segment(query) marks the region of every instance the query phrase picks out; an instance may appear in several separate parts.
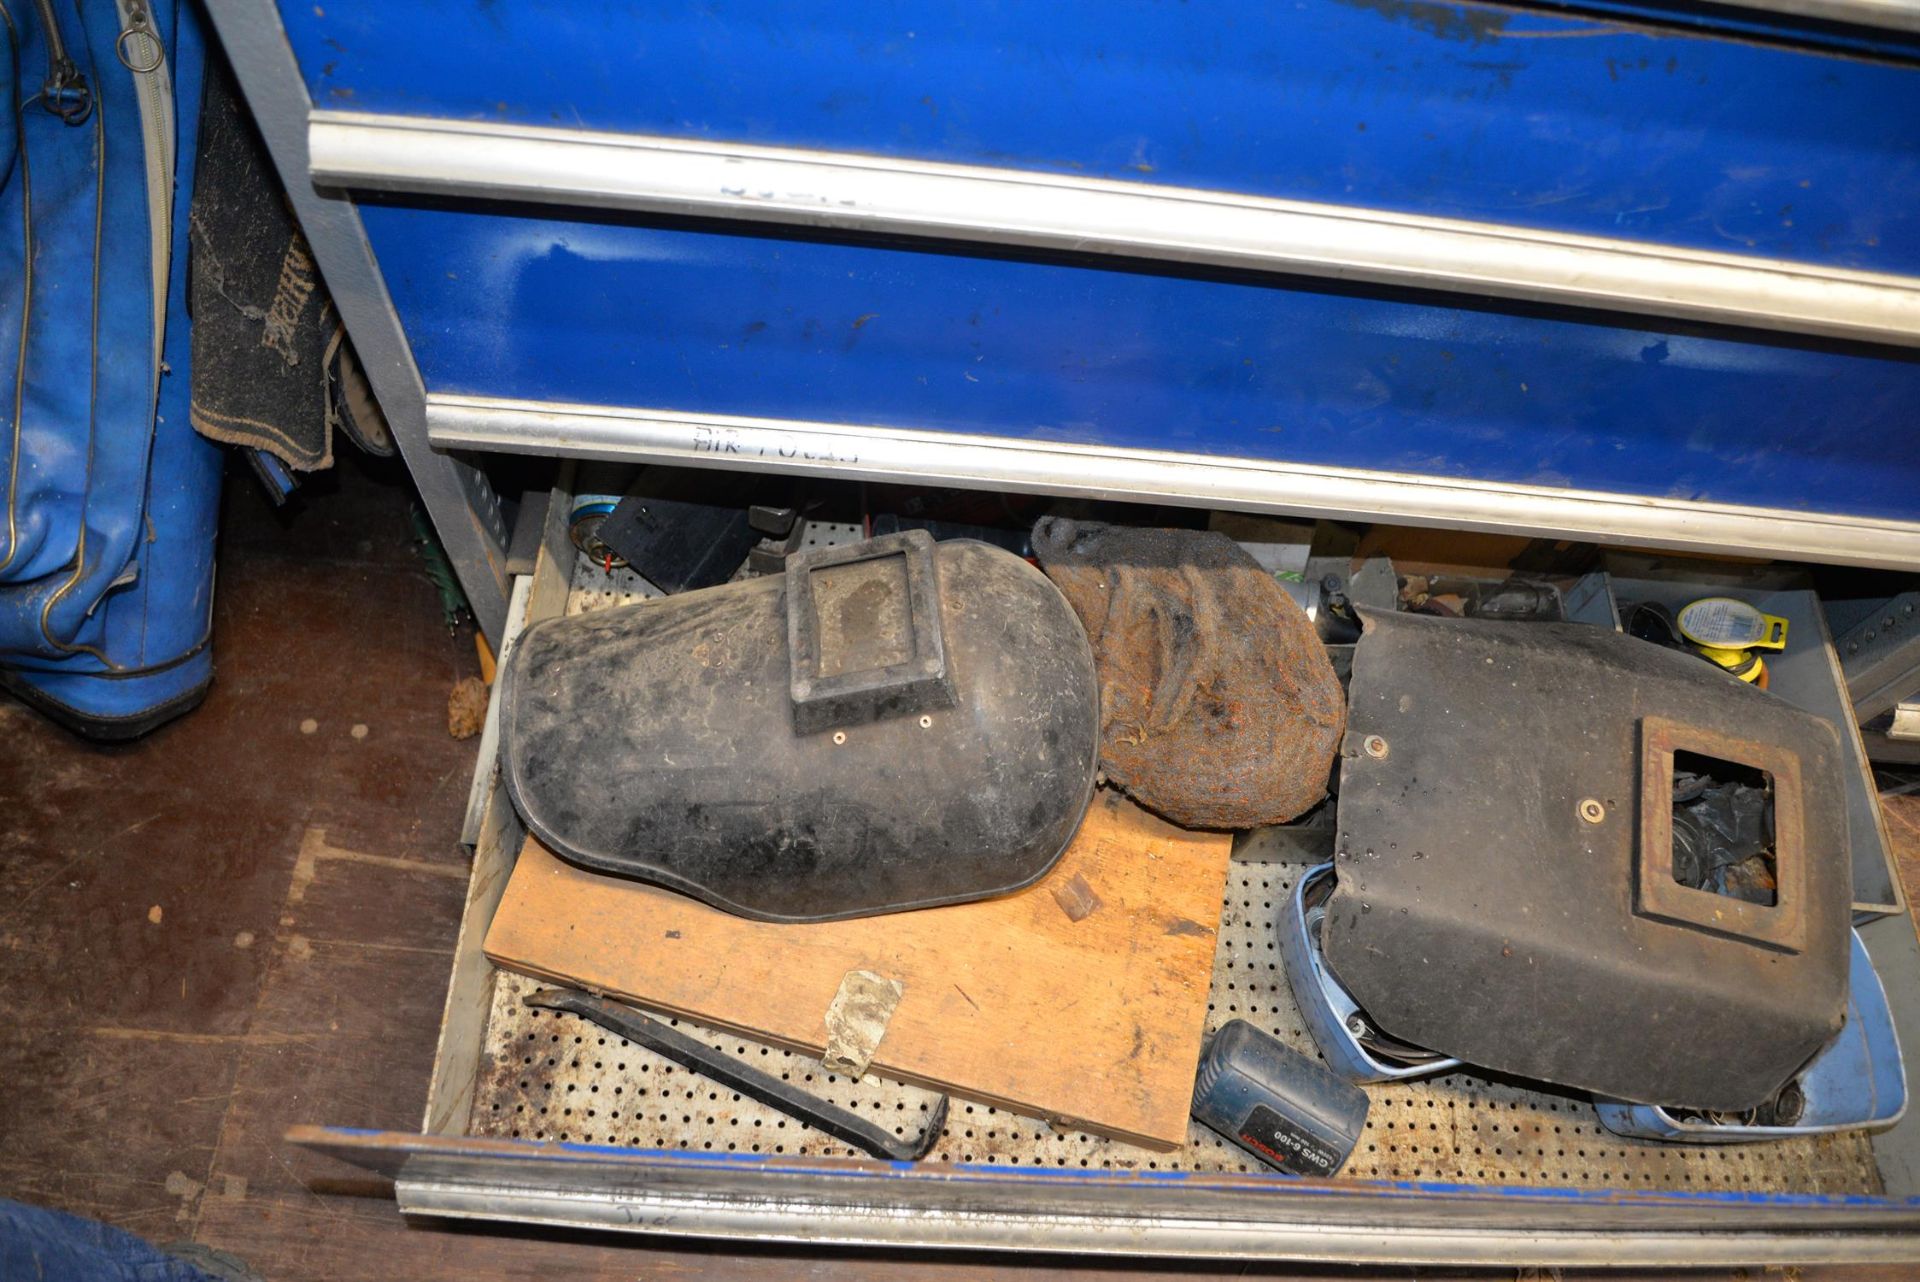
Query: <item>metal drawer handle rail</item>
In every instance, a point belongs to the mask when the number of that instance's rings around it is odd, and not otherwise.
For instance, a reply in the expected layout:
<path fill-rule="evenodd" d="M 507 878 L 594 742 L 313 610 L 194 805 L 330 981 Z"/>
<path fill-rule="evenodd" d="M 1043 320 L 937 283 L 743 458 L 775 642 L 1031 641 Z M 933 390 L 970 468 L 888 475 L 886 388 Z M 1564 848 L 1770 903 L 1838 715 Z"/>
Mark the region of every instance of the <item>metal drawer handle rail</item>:
<path fill-rule="evenodd" d="M 311 177 L 322 185 L 753 220 L 1277 272 L 1461 292 L 1909 346 L 1920 345 L 1920 282 L 1913 278 L 1527 228 L 1160 185 L 832 152 L 690 141 L 652 136 L 323 111 L 309 117 Z"/>

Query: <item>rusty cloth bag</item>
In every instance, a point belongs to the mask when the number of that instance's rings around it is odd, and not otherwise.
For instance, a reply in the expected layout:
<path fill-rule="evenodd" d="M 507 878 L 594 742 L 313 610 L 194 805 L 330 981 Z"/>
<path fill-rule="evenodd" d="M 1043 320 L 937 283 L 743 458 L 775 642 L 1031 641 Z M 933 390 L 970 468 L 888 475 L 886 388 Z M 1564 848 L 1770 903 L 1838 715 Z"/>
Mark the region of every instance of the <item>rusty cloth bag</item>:
<path fill-rule="evenodd" d="M 1031 541 L 1038 561 L 1078 614 L 1093 645 L 1101 694 L 1100 763 L 1106 777 L 1148 808 L 1187 828 L 1237 829 L 1286 822 L 1323 799 L 1346 719 L 1343 690 L 1312 624 L 1295 601 L 1234 541 L 1216 532 L 1128 527 L 1048 517 L 1036 523 Z"/>

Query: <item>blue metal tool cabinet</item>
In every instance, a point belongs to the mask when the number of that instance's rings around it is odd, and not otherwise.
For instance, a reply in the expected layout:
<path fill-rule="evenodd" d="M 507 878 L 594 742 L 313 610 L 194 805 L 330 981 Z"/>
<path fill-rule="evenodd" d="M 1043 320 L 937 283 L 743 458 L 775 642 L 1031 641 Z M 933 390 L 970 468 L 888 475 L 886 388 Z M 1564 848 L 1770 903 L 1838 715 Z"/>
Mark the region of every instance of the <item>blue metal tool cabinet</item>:
<path fill-rule="evenodd" d="M 211 4 L 375 383 L 490 633 L 505 610 L 497 514 L 467 451 L 566 453 L 929 479 L 988 487 L 1126 495 L 1895 566 L 1919 565 L 1920 400 L 1920 19 L 1899 0 L 1832 0 L 1720 11 L 1724 22 L 1650 5 L 1572 9 L 1391 0 L 1065 5 L 867 0 L 833 6 L 421 3 Z"/>
<path fill-rule="evenodd" d="M 1338 0 L 1060 3 L 846 0 L 842 4 L 207 0 L 364 363 L 483 625 L 497 640 L 510 623 L 501 513 L 478 457 L 492 451 L 677 462 L 1337 516 L 1920 569 L 1920 7 L 1911 0 L 1767 0 L 1740 6 Z M 1892 1146 L 1881 1161 L 1899 1198 L 1782 1201 L 1517 1195 L 1432 1187 L 1045 1178 L 609 1155 L 434 1135 L 406 1142 L 333 1133 L 336 1148 L 437 1166 L 412 1184 L 415 1210 L 485 1214 L 461 1175 L 500 1169 L 550 1186 L 572 1216 L 611 1185 L 684 1232 L 768 1232 L 827 1239 L 1494 1261 L 1549 1239 L 1565 1259 L 1695 1260 L 1737 1238 L 1753 1260 L 1920 1255 L 1918 1186 Z M 994 1217 L 1051 1215 L 1058 1235 L 996 1236 Z M 1910 930 L 1889 946 L 1920 975 Z"/>

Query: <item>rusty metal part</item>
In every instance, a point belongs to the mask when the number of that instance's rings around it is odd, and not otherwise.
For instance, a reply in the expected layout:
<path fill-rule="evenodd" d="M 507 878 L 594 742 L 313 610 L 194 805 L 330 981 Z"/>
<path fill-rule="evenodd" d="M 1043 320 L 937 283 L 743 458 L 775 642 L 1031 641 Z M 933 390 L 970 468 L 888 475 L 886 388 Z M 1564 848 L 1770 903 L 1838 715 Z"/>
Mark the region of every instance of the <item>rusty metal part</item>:
<path fill-rule="evenodd" d="M 1642 724 L 1642 781 L 1638 882 L 1640 910 L 1651 917 L 1770 944 L 1786 952 L 1805 950 L 1809 865 L 1800 756 L 1779 742 L 1730 735 L 1662 717 L 1648 716 Z M 1651 786 L 1653 782 L 1673 779 L 1675 752 L 1691 752 L 1764 770 L 1772 782 L 1775 881 L 1775 904 L 1765 905 L 1684 885 L 1675 866 L 1673 841 L 1674 807 L 1672 791 Z"/>
<path fill-rule="evenodd" d="M 549 989 L 527 995 L 525 1005 L 573 1014 L 693 1070 L 746 1097 L 779 1110 L 836 1139 L 883 1159 L 910 1161 L 923 1158 L 941 1136 L 949 1101 L 942 1095 L 919 1136 L 904 1141 L 873 1122 L 811 1094 L 620 1003 L 572 990 Z"/>
<path fill-rule="evenodd" d="M 1092 640 L 1101 689 L 1101 766 L 1107 777 L 1142 804 L 1180 825 L 1199 828 L 1245 828 L 1286 822 L 1323 799 L 1345 721 L 1345 697 L 1324 648 L 1306 614 L 1252 558 L 1228 537 L 1214 532 L 1126 527 L 1048 517 L 1037 522 L 1031 542 L 1041 566 L 1070 602 Z"/>

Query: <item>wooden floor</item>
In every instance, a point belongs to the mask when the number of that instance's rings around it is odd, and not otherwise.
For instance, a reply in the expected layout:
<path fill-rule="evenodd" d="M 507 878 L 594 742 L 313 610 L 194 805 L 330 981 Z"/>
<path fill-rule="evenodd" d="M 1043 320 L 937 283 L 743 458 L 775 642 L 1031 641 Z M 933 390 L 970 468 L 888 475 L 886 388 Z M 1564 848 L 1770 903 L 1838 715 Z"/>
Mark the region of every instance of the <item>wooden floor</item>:
<path fill-rule="evenodd" d="M 303 1121 L 415 1130 L 420 1120 L 467 865 L 457 835 L 475 748 L 445 734 L 445 693 L 475 666 L 469 634 L 450 634 L 409 539 L 404 474 L 348 464 L 337 479 L 319 481 L 291 514 L 273 514 L 245 475 L 233 478 L 223 530 L 216 612 L 216 687 L 200 711 L 135 745 L 104 749 L 81 744 L 17 706 L 0 703 L 0 1195 L 95 1216 L 162 1243 L 193 1239 L 237 1254 L 268 1279 L 947 1277 L 1215 1273 L 1173 1264 L 1096 1268 L 1085 1260 L 802 1252 L 616 1238 L 586 1239 L 403 1222 L 380 1183 L 281 1143 L 283 1128 Z M 1920 885 L 1920 798 L 1889 810 L 1903 843 L 1908 885 Z M 1882 1277 L 1871 1270 L 1804 1271 L 1800 1277 Z M 1285 1267 L 1239 1272 L 1301 1277 Z"/>

